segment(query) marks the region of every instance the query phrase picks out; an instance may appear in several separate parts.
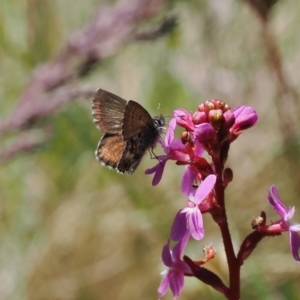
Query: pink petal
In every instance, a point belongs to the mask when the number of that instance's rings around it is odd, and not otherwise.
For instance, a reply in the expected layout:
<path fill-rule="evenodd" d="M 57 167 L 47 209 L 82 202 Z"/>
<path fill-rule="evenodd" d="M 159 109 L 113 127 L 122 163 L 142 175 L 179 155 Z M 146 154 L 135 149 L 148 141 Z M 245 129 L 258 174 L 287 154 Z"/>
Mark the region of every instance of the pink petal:
<path fill-rule="evenodd" d="M 167 273 L 163 279 L 157 291 L 158 291 L 159 299 L 163 297 L 166 293 L 168 291 L 169 285 L 169 274 Z"/>
<path fill-rule="evenodd" d="M 145 173 L 145 174 L 149 175 L 154 173 L 154 176 L 152 181 L 152 185 L 155 186 L 159 183 L 162 177 L 165 165 L 167 161 L 167 156 L 162 156 L 164 155 L 157 157 L 159 160 L 158 164 L 151 168 L 146 170 Z"/>
<path fill-rule="evenodd" d="M 172 118 L 169 123 L 167 132 L 166 133 L 165 139 L 165 143 L 167 147 L 170 145 L 174 138 L 174 133 L 176 126 L 176 118 Z"/>
<path fill-rule="evenodd" d="M 159 183 L 162 177 L 165 165 L 167 161 L 168 160 L 164 160 L 159 162 L 159 166 L 157 168 L 156 174 L 155 172 L 152 182 L 152 185 L 155 186 Z"/>
<path fill-rule="evenodd" d="M 171 267 L 172 265 L 172 256 L 169 245 L 170 241 L 169 239 L 168 242 L 163 248 L 162 253 L 162 260 L 167 267 Z"/>
<path fill-rule="evenodd" d="M 189 224 L 190 233 L 195 240 L 199 240 L 203 238 L 204 236 L 204 232 L 202 216 L 200 211 L 198 208 L 193 210 L 195 211 L 190 215 Z"/>
<path fill-rule="evenodd" d="M 196 147 L 195 151 L 194 149 L 194 154 L 198 156 L 202 156 L 202 155 L 204 151 L 204 149 L 198 140 L 197 138 L 194 142 L 194 143 Z"/>
<path fill-rule="evenodd" d="M 168 157 L 170 160 L 174 160 L 182 162 L 184 162 L 188 163 L 190 160 L 190 159 L 189 155 L 185 153 L 180 150 L 178 150 L 170 148 L 169 150 L 169 154 Z"/>
<path fill-rule="evenodd" d="M 288 211 L 287 207 L 283 204 L 280 198 L 276 188 L 275 185 L 272 185 L 269 190 L 268 197 L 269 202 L 280 216 L 281 216 L 284 220 L 286 216 L 288 212 Z"/>
<path fill-rule="evenodd" d="M 185 149 L 185 146 L 180 139 L 173 139 L 171 143 L 170 144 L 170 148 L 171 148 L 175 150 L 181 150 Z"/>
<path fill-rule="evenodd" d="M 298 232 L 292 231 L 291 230 L 289 231 L 290 235 L 290 248 L 293 256 L 296 261 L 300 263 L 299 251 L 300 249 L 300 238 Z"/>
<path fill-rule="evenodd" d="M 184 109 L 178 109 L 173 111 L 173 117 L 177 118 L 176 119 L 177 124 L 182 127 L 188 130 L 189 131 L 193 131 L 194 129 L 194 124 L 192 120 L 192 116 L 189 112 Z"/>
<path fill-rule="evenodd" d="M 177 299 L 177 298 L 181 292 L 183 288 L 184 284 L 184 277 L 183 273 L 175 272 L 170 272 L 169 275 L 170 279 L 169 280 L 169 285 L 174 297 L 173 299 Z"/>
<path fill-rule="evenodd" d="M 180 261 L 184 267 L 183 266 L 184 271 L 182 272 L 189 272 L 190 270 L 186 263 L 182 261 L 181 262 L 181 257 L 185 249 L 187 244 L 190 237 L 190 233 L 187 231 L 181 240 L 174 246 L 172 251 L 173 261 L 175 261 L 177 265 L 178 266 L 179 266 L 178 262 Z"/>
<path fill-rule="evenodd" d="M 289 206 L 288 211 L 285 217 L 285 221 L 287 221 L 291 219 L 292 219 L 293 216 L 295 212 L 295 207 L 293 206 L 291 207 L 290 208 Z"/>
<path fill-rule="evenodd" d="M 190 194 L 194 194 L 195 189 L 193 186 L 194 181 L 195 179 L 195 175 L 190 166 L 187 166 L 182 178 L 181 185 L 181 191 L 184 195 L 189 196 Z"/>
<path fill-rule="evenodd" d="M 198 204 L 202 202 L 212 190 L 214 188 L 216 180 L 216 175 L 210 175 L 205 178 L 205 179 L 201 184 L 196 191 L 195 196 L 196 204 Z"/>
<path fill-rule="evenodd" d="M 187 231 L 187 215 L 180 210 L 176 215 L 173 222 L 170 236 L 172 240 L 176 241 L 180 241 L 185 235 Z"/>
<path fill-rule="evenodd" d="M 199 125 L 196 125 L 194 132 L 195 137 L 201 141 L 212 140 L 216 138 L 216 133 L 214 128 L 208 123 L 203 123 Z"/>
<path fill-rule="evenodd" d="M 300 224 L 296 223 L 297 224 L 293 224 L 289 226 L 289 230 L 295 231 L 298 232 L 300 231 Z"/>

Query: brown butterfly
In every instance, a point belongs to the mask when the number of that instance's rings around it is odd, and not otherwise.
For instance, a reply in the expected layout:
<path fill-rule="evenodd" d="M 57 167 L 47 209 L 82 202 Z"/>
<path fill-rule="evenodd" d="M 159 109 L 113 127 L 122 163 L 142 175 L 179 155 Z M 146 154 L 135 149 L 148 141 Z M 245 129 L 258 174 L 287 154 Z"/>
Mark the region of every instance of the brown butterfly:
<path fill-rule="evenodd" d="M 96 93 L 93 103 L 92 112 L 94 122 L 97 126 L 104 134 L 98 145 L 97 149 L 95 153 L 97 160 L 109 167 L 117 169 L 118 172 L 132 174 L 138 166 L 146 150 L 153 149 L 165 124 L 165 120 L 163 116 L 156 117 L 152 118 L 148 112 L 138 103 L 132 100 L 127 101 L 112 93 L 99 89 Z"/>

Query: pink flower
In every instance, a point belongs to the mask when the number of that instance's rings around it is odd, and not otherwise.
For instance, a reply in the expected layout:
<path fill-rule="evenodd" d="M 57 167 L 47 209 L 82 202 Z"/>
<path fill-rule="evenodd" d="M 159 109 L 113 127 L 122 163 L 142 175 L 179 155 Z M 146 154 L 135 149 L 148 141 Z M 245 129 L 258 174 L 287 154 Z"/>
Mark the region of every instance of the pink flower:
<path fill-rule="evenodd" d="M 300 262 L 299 252 L 300 248 L 300 238 L 298 233 L 300 230 L 300 224 L 296 223 L 292 223 L 291 220 L 294 214 L 295 210 L 294 206 L 287 208 L 283 203 L 280 198 L 275 185 L 272 185 L 269 190 L 268 197 L 269 202 L 277 212 L 281 218 L 280 220 L 272 224 L 271 226 L 278 225 L 281 232 L 285 231 L 289 231 L 290 241 L 290 248 L 293 256 L 296 261 Z"/>
<path fill-rule="evenodd" d="M 189 266 L 180 258 L 185 249 L 186 246 L 189 239 L 189 234 L 186 234 L 173 248 L 171 251 L 170 246 L 170 239 L 168 243 L 163 247 L 162 256 L 163 263 L 169 268 L 163 272 L 164 277 L 158 289 L 159 300 L 164 296 L 169 288 L 170 288 L 173 294 L 174 299 L 177 299 L 183 288 L 184 284 L 184 274 L 192 275 L 192 272 Z"/>
<path fill-rule="evenodd" d="M 216 175 L 208 175 L 205 179 L 197 189 L 194 195 L 190 195 L 187 207 L 179 211 L 175 217 L 172 227 L 171 232 L 171 238 L 176 241 L 181 240 L 188 231 L 194 239 L 199 240 L 204 237 L 204 232 L 202 216 L 199 206 L 202 201 L 207 197 L 214 187 L 216 180 Z"/>

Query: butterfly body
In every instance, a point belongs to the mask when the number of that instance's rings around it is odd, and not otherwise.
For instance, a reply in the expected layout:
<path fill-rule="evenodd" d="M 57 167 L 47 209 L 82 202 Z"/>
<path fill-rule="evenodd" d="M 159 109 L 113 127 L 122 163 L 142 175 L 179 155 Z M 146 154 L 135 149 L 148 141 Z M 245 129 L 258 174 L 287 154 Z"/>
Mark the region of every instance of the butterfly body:
<path fill-rule="evenodd" d="M 94 121 L 97 126 L 104 134 L 98 145 L 95 153 L 98 160 L 109 167 L 115 168 L 118 172 L 132 174 L 138 166 L 146 150 L 153 148 L 160 136 L 161 130 L 165 123 L 164 117 L 162 116 L 152 118 L 148 112 L 138 103 L 132 100 L 127 101 L 118 96 L 106 91 L 99 89 L 93 101 L 93 113 Z"/>

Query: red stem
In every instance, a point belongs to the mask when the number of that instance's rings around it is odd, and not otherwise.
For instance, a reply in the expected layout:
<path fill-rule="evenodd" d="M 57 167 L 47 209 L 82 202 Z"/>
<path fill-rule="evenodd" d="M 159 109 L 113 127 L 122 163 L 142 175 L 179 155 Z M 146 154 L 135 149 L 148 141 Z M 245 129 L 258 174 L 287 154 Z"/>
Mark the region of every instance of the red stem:
<path fill-rule="evenodd" d="M 226 299 L 233 300 L 240 300 L 240 265 L 236 257 L 234 250 L 230 233 L 228 223 L 226 212 L 225 201 L 225 192 L 224 194 L 225 187 L 224 187 L 221 175 L 218 175 L 217 181 L 215 187 L 215 194 L 216 200 L 220 207 L 219 215 L 213 215 L 214 220 L 216 221 L 219 226 L 221 233 L 223 241 L 228 264 L 229 274 L 229 295 Z M 216 168 L 217 174 L 222 174 L 222 167 L 217 168 L 217 164 L 215 164 Z"/>

